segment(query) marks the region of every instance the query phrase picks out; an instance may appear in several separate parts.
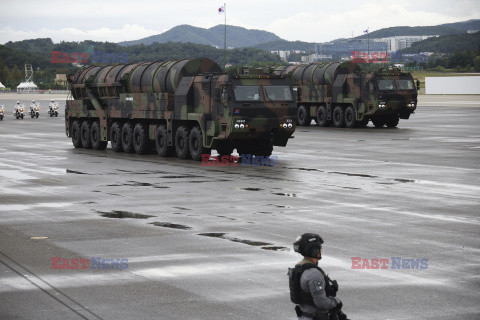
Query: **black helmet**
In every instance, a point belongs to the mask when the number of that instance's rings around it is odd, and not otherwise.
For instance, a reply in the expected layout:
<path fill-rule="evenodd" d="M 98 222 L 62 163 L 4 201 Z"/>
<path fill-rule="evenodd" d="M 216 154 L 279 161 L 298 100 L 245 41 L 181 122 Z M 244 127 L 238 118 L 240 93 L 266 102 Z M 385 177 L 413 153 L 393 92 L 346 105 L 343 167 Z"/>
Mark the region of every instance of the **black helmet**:
<path fill-rule="evenodd" d="M 321 246 L 324 242 L 322 238 L 318 234 L 310 233 L 305 233 L 297 238 L 293 245 L 294 247 L 294 251 L 297 252 L 306 257 L 309 257 L 321 259 Z"/>

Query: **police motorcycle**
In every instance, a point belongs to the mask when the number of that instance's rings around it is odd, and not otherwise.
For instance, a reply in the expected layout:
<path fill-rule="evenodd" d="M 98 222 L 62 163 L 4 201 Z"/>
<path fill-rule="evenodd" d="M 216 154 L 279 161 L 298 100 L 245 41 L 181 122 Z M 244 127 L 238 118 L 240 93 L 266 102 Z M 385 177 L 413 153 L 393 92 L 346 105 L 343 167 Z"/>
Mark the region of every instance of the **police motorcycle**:
<path fill-rule="evenodd" d="M 23 119 L 25 115 L 25 106 L 18 101 L 17 102 L 16 106 L 15 104 L 14 115 L 16 119 Z"/>
<path fill-rule="evenodd" d="M 32 103 L 30 107 L 30 114 L 31 118 L 38 118 L 39 116 L 40 107 L 38 103 L 35 102 L 35 100 L 32 100 Z"/>
<path fill-rule="evenodd" d="M 4 121 L 3 120 L 5 114 L 5 110 L 3 105 L 0 105 L 0 121 Z"/>
<path fill-rule="evenodd" d="M 58 117 L 58 104 L 53 101 L 55 100 L 51 100 L 51 104 L 50 102 L 49 107 L 48 113 L 50 116 L 51 117 L 56 116 L 54 117 Z"/>

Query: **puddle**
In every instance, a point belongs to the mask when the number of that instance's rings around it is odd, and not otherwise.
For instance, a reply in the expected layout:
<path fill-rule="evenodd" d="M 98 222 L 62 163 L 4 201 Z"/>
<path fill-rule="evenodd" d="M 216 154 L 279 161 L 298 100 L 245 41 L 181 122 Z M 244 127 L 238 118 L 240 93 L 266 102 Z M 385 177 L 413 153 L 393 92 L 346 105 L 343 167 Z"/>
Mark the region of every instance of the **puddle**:
<path fill-rule="evenodd" d="M 150 224 L 152 224 L 156 226 L 164 227 L 169 228 L 185 230 L 191 229 L 192 228 L 184 225 L 183 225 L 171 223 L 165 222 L 154 222 Z"/>
<path fill-rule="evenodd" d="M 364 174 L 345 173 L 343 172 L 330 172 L 328 173 L 334 174 L 338 174 L 342 175 L 353 176 L 369 178 L 377 178 L 379 177 L 375 176 Z"/>
<path fill-rule="evenodd" d="M 225 239 L 234 242 L 246 244 L 252 246 L 271 246 L 272 244 L 270 243 L 258 241 L 246 240 L 245 239 L 233 238 L 225 236 L 227 234 L 225 233 L 201 233 L 197 235 Z"/>
<path fill-rule="evenodd" d="M 361 188 L 351 187 L 340 187 L 344 189 L 355 190 L 361 190 Z"/>
<path fill-rule="evenodd" d="M 394 179 L 394 181 L 402 183 L 413 183 L 417 182 L 415 180 L 405 179 Z"/>
<path fill-rule="evenodd" d="M 211 237 L 220 238 L 224 238 L 224 237 L 226 233 L 199 233 L 201 234 L 197 234 L 201 236 Z"/>
<path fill-rule="evenodd" d="M 293 193 L 272 193 L 275 195 L 284 196 L 293 197 L 297 197 L 297 195 Z"/>
<path fill-rule="evenodd" d="M 273 214 L 273 212 L 265 212 L 261 211 L 263 212 L 259 212 L 257 213 L 264 214 Z"/>
<path fill-rule="evenodd" d="M 289 251 L 288 248 L 280 246 L 271 246 L 267 247 L 262 247 L 261 249 L 265 250 L 276 251 Z"/>
<path fill-rule="evenodd" d="M 120 187 L 124 186 L 143 187 L 151 187 L 159 189 L 163 189 L 170 188 L 167 186 L 161 186 L 150 183 L 133 181 L 126 181 L 129 183 L 121 184 L 111 184 L 106 186 L 111 187 Z"/>
<path fill-rule="evenodd" d="M 78 174 L 83 175 L 88 174 L 83 172 L 67 169 L 66 169 L 66 173 Z"/>
<path fill-rule="evenodd" d="M 192 175 L 177 175 L 179 176 L 171 175 L 167 176 L 169 175 L 165 176 L 163 176 L 159 178 L 172 179 L 189 178 L 197 178 L 202 177 L 204 176 Z"/>
<path fill-rule="evenodd" d="M 393 140 L 409 140 L 409 138 L 392 138 L 394 139 L 390 139 Z"/>
<path fill-rule="evenodd" d="M 226 219 L 234 221 L 236 221 L 236 219 L 229 217 L 228 217 L 221 215 L 214 215 L 217 217 Z"/>
<path fill-rule="evenodd" d="M 110 212 L 104 212 L 96 210 L 97 214 L 98 212 L 102 217 L 113 218 L 117 218 L 121 219 L 126 218 L 143 219 L 147 219 L 151 217 L 155 217 L 156 216 L 135 213 L 124 211 L 120 211 L 114 210 Z"/>
<path fill-rule="evenodd" d="M 309 171 L 324 172 L 322 171 L 317 169 L 309 168 L 298 168 L 298 170 L 305 171 Z"/>
<path fill-rule="evenodd" d="M 251 191 L 260 191 L 264 189 L 260 188 L 241 188 L 242 190 Z"/>
<path fill-rule="evenodd" d="M 181 207 L 172 207 L 180 210 L 190 210 L 192 209 Z"/>

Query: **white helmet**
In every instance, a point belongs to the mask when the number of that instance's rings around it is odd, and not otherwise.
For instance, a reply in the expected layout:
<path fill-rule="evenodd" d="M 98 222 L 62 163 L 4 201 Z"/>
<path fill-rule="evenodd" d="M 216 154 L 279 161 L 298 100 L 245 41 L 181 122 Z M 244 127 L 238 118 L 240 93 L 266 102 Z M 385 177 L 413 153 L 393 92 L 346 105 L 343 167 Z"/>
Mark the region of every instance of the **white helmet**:
<path fill-rule="evenodd" d="M 15 103 L 20 104 L 20 102 L 18 101 Z"/>
<path fill-rule="evenodd" d="M 32 100 L 32 103 L 35 103 L 35 100 Z"/>

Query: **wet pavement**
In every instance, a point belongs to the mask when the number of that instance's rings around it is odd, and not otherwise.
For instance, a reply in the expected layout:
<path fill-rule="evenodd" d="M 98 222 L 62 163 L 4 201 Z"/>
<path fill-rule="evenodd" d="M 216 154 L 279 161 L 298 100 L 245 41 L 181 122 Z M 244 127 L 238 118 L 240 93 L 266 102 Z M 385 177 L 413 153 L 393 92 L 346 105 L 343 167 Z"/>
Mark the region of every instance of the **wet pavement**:
<path fill-rule="evenodd" d="M 480 200 L 480 96 L 421 96 L 417 112 L 408 120 L 401 120 L 397 129 L 376 129 L 370 124 L 368 128 L 354 130 L 300 126 L 286 148 L 274 148 L 278 167 L 203 166 L 198 162 L 146 155 L 75 149 L 65 135 L 63 112 L 57 119 L 47 116 L 48 101 L 43 101 L 40 118 L 15 120 L 10 109 L 15 101 L 0 97 L 0 103 L 7 106 L 7 117 L 0 124 L 0 319 L 295 319 L 293 305 L 289 300 L 287 269 L 301 259 L 292 249 L 294 238 L 305 232 L 319 232 L 325 240 L 320 266 L 340 285 L 339 296 L 350 319 L 475 319 L 480 317 Z M 367 259 L 389 259 L 385 269 L 352 269 L 352 257 Z M 420 268 L 408 259 L 421 260 Z"/>

